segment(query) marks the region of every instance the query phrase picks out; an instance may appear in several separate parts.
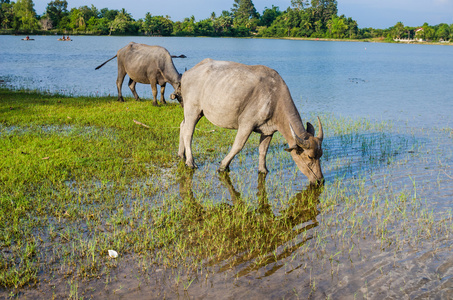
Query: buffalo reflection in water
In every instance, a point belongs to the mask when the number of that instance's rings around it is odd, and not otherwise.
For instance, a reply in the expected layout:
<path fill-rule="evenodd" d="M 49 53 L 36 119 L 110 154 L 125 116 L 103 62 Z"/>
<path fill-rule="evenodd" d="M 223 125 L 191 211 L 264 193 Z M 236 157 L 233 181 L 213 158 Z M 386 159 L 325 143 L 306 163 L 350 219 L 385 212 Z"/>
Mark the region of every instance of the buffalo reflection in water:
<path fill-rule="evenodd" d="M 265 276 L 269 276 L 282 267 L 284 264 L 278 262 L 296 252 L 305 243 L 314 237 L 308 231 L 318 225 L 316 217 L 319 213 L 317 206 L 323 188 L 310 186 L 306 189 L 297 193 L 286 203 L 286 207 L 275 213 L 269 203 L 266 188 L 266 175 L 259 173 L 257 191 L 258 205 L 254 208 L 243 200 L 240 193 L 234 187 L 228 173 L 219 173 L 218 178 L 228 190 L 233 204 L 222 202 L 209 207 L 203 205 L 195 198 L 193 190 L 193 171 L 185 169 L 179 173 L 179 192 L 183 202 L 183 208 L 194 217 L 194 222 L 208 222 L 216 214 L 221 214 L 233 218 L 240 218 L 237 222 L 243 224 L 242 228 L 231 229 L 226 236 L 230 241 L 225 242 L 228 247 L 215 246 L 219 239 L 211 240 L 209 235 L 199 236 L 194 247 L 198 247 L 202 244 L 211 250 L 203 256 L 205 266 L 219 266 L 218 273 L 229 269 L 236 268 L 238 277 L 246 275 L 251 272 L 271 264 L 276 263 L 266 271 Z M 254 230 L 258 235 L 240 233 L 245 229 Z M 244 210 L 248 211 L 244 216 Z"/>

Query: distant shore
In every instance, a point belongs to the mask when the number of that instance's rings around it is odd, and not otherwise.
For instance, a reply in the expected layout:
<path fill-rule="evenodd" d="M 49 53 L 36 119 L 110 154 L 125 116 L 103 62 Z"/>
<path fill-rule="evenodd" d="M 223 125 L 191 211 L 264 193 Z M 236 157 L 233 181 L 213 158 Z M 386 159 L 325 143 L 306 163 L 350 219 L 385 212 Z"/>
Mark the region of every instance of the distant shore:
<path fill-rule="evenodd" d="M 398 41 L 388 41 L 387 39 L 381 38 L 356 39 L 344 39 L 322 38 L 312 38 L 290 37 L 285 37 L 283 38 L 274 38 L 277 39 L 300 40 L 315 41 L 324 41 L 347 42 L 360 42 L 381 43 L 408 44 L 431 45 L 448 45 L 452 46 L 453 42 L 446 41 L 444 42 L 418 41 L 414 40 L 402 41 L 404 40 Z M 266 38 L 269 39 L 275 39 L 273 38 Z"/>
<path fill-rule="evenodd" d="M 445 45 L 452 46 L 453 42 L 448 41 L 440 42 L 425 41 L 409 40 L 389 40 L 381 37 L 379 38 L 353 39 L 345 39 L 323 38 L 297 37 L 261 37 L 257 36 L 245 37 L 214 37 L 217 38 L 247 38 L 270 39 L 276 39 L 295 40 L 318 41 L 323 41 L 346 42 L 359 42 L 382 43 L 409 44 L 428 45 Z M 54 36 L 58 37 L 61 35 L 49 34 L 30 34 L 27 36 Z M 72 36 L 108 36 L 106 35 L 98 35 L 82 34 L 78 35 L 73 33 Z M 138 37 L 154 37 L 156 36 L 138 35 L 127 35 L 125 36 Z M 22 36 L 26 36 L 26 34 L 2 34 L 0 31 L 0 35 L 12 35 L 20 37 Z M 208 38 L 211 36 L 183 36 L 186 37 L 204 37 Z M 172 35 L 173 36 L 164 36 L 167 37 L 181 37 Z M 163 35 L 159 37 L 164 37 Z M 118 35 L 114 35 L 115 37 Z"/>

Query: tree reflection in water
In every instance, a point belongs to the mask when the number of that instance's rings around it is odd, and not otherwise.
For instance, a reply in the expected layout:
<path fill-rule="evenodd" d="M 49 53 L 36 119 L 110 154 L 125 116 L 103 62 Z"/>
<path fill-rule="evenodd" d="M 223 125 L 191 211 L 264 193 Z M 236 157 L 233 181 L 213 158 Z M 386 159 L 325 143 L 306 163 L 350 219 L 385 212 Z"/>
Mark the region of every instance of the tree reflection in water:
<path fill-rule="evenodd" d="M 184 220 L 183 228 L 184 232 L 183 236 L 192 254 L 203 260 L 204 265 L 210 267 L 218 267 L 218 273 L 233 268 L 238 278 L 266 266 L 269 266 L 264 276 L 269 276 L 285 265 L 281 261 L 294 253 L 313 237 L 310 230 L 318 225 L 316 218 L 319 213 L 317 206 L 323 188 L 311 186 L 304 190 L 297 193 L 285 203 L 284 207 L 274 210 L 269 202 L 266 187 L 266 175 L 262 174 L 258 175 L 257 196 L 256 201 L 241 198 L 241 193 L 236 190 L 228 173 L 218 173 L 218 179 L 228 189 L 232 204 L 223 202 L 207 204 L 203 199 L 195 199 L 193 188 L 193 170 L 184 169 L 179 171 L 179 191 L 183 204 L 182 208 L 187 216 Z"/>

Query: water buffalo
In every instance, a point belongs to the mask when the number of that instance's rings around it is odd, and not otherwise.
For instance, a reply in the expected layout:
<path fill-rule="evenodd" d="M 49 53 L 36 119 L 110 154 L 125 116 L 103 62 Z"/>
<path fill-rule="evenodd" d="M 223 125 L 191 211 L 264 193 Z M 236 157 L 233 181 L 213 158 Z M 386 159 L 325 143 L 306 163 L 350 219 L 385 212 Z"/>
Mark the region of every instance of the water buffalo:
<path fill-rule="evenodd" d="M 118 76 L 116 81 L 118 92 L 118 101 L 124 101 L 121 91 L 124 78 L 126 74 L 130 77 L 128 84 L 136 100 L 139 101 L 140 99 L 135 89 L 136 82 L 151 85 L 153 96 L 153 105 L 157 105 L 157 84 L 161 86 L 161 99 L 162 103 L 166 103 L 164 96 L 165 87 L 167 82 L 171 84 L 176 91 L 179 87 L 182 75 L 177 72 L 169 53 L 165 48 L 158 46 L 152 46 L 130 42 L 128 45 L 120 49 L 115 56 L 111 58 L 99 66 L 95 68 L 96 70 L 100 68 L 108 62 L 116 57 L 118 58 Z"/>
<path fill-rule="evenodd" d="M 183 74 L 181 82 L 181 95 L 184 102 L 184 119 L 180 125 L 180 138 L 178 154 L 182 159 L 186 159 L 186 165 L 192 168 L 196 168 L 193 158 L 191 146 L 194 129 L 198 121 L 204 116 L 214 125 L 225 128 L 238 130 L 232 148 L 228 154 L 221 162 L 219 171 L 228 171 L 230 162 L 243 147 L 252 132 L 261 133 L 259 148 L 259 173 L 267 173 L 266 156 L 269 145 L 274 133 L 278 130 L 287 141 L 289 148 L 285 150 L 291 153 L 293 159 L 302 173 L 307 176 L 311 184 L 321 184 L 324 180 L 320 163 L 322 152 L 323 129 L 318 117 L 319 132 L 316 137 L 314 127 L 308 122 L 306 131 L 293 101 L 288 88 L 281 76 L 274 70 L 262 65 L 250 66 L 233 62 L 205 59 Z"/>

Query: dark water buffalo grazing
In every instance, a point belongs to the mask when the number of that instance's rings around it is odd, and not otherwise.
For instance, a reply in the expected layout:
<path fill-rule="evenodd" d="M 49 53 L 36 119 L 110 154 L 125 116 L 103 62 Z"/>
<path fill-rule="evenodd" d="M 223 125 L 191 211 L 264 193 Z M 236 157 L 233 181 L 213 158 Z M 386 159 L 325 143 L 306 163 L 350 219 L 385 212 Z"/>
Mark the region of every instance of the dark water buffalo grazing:
<path fill-rule="evenodd" d="M 280 132 L 286 140 L 289 146 L 288 151 L 302 173 L 307 176 L 311 184 L 321 184 L 324 180 L 320 162 L 322 148 L 323 132 L 321 123 L 318 117 L 319 132 L 316 137 L 314 127 L 309 123 L 305 129 L 286 84 L 275 70 L 260 65 L 250 66 L 232 62 L 205 59 L 184 74 L 181 81 L 181 95 L 184 102 L 184 119 L 180 126 L 180 133 L 179 156 L 186 160 L 186 165 L 195 168 L 191 147 L 193 132 L 198 121 L 204 116 L 213 124 L 223 128 L 234 129 L 238 131 L 232 147 L 229 153 L 221 162 L 219 171 L 228 171 L 230 162 L 243 147 L 252 132 L 261 133 L 259 148 L 259 172 L 267 174 L 266 161 L 266 154 L 273 135 L 276 131 Z"/>
<path fill-rule="evenodd" d="M 167 82 L 171 84 L 176 91 L 179 87 L 182 75 L 177 72 L 169 53 L 165 48 L 158 46 L 151 46 L 132 42 L 120 49 L 115 56 L 95 68 L 98 69 L 111 60 L 117 57 L 118 61 L 118 76 L 116 81 L 118 92 L 118 101 L 124 101 L 121 91 L 124 78 L 126 74 L 130 77 L 128 84 L 136 100 L 139 101 L 140 99 L 136 92 L 135 87 L 137 82 L 151 85 L 153 97 L 153 104 L 157 106 L 157 85 L 161 85 L 161 99 L 162 103 L 166 103 L 164 96 L 165 87 Z"/>

